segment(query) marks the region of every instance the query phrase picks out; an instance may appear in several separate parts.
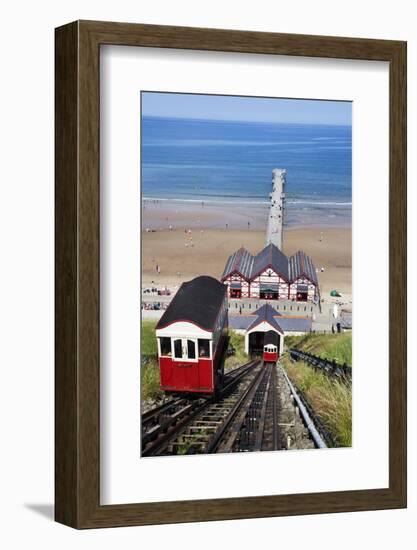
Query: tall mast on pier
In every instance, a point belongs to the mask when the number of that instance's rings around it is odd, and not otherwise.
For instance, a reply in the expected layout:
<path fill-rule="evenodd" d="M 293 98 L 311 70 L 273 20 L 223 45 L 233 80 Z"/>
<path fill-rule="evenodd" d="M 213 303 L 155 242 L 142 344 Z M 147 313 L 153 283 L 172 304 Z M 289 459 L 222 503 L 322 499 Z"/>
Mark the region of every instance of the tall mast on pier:
<path fill-rule="evenodd" d="M 270 194 L 270 206 L 266 237 L 266 243 L 267 245 L 271 243 L 277 246 L 281 251 L 283 244 L 283 226 L 284 206 L 286 177 L 286 170 L 277 168 L 272 170 L 272 191 Z"/>

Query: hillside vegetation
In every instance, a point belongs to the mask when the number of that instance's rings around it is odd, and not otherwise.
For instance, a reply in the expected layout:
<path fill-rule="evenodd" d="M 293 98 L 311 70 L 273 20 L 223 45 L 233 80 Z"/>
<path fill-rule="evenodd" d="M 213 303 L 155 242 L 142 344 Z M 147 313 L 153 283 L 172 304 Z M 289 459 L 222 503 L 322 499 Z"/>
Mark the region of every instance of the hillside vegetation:
<path fill-rule="evenodd" d="M 224 367 L 225 373 L 243 364 L 248 362 L 248 357 L 244 350 L 244 335 L 237 333 L 229 328 L 229 346 L 234 347 L 235 351 L 234 355 L 227 357 L 226 358 Z"/>
<path fill-rule="evenodd" d="M 308 334 L 300 336 L 289 336 L 285 338 L 285 345 L 287 349 L 293 347 L 313 354 L 325 359 L 334 360 L 340 364 L 352 365 L 352 332 L 348 332 L 337 334 Z"/>
<path fill-rule="evenodd" d="M 159 369 L 157 357 L 157 343 L 155 335 L 156 320 L 147 320 L 142 322 L 141 339 L 141 397 L 142 401 L 151 399 L 155 399 L 162 395 L 159 384 L 160 380 L 159 373 Z"/>
<path fill-rule="evenodd" d="M 313 409 L 333 438 L 335 446 L 351 446 L 352 440 L 352 385 L 327 376 L 301 360 L 294 363 L 286 352 L 282 359 L 282 364 L 293 382 Z M 286 349 L 293 348 L 308 352 L 325 359 L 334 360 L 340 364 L 352 365 L 352 336 L 350 332 L 338 334 L 308 334 L 296 337 L 285 337 L 285 343 Z"/>
<path fill-rule="evenodd" d="M 311 405 L 315 413 L 332 436 L 335 446 L 340 447 L 350 447 L 352 443 L 352 390 L 351 385 L 346 384 L 330 377 L 314 369 L 303 361 L 292 362 L 287 352 L 283 357 L 281 362 L 291 380 L 302 393 L 307 402 Z"/>
<path fill-rule="evenodd" d="M 155 334 L 156 320 L 143 320 L 141 327 L 142 327 L 141 334 L 141 352 L 142 356 L 157 356 L 157 340 Z"/>

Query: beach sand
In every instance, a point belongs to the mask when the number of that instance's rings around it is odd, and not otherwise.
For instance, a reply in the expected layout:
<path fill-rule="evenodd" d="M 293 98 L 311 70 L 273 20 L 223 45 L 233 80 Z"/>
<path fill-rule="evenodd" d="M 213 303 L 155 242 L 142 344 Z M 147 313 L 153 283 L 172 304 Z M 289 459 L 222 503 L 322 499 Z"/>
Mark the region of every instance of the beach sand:
<path fill-rule="evenodd" d="M 237 230 L 242 229 L 247 230 L 249 222 L 250 229 L 265 231 L 269 212 L 269 204 L 268 200 L 250 203 L 229 198 L 223 202 L 188 200 L 142 200 L 142 228 L 153 230 L 161 230 L 170 226 L 174 228 L 193 228 L 220 229 L 227 228 Z M 285 208 L 284 226 L 308 228 L 345 228 L 351 226 L 351 207 L 345 208 L 333 206 L 297 207 L 287 202 Z"/>
<path fill-rule="evenodd" d="M 227 224 L 230 229 L 248 229 L 248 223 L 252 229 L 264 230 L 270 205 L 266 200 L 263 204 L 247 205 L 241 202 L 233 202 L 232 199 L 224 203 L 212 204 L 214 202 L 162 200 L 152 201 L 144 200 L 142 208 L 142 228 L 161 230 L 170 226 L 174 228 L 211 229 L 224 229 Z"/>
<path fill-rule="evenodd" d="M 256 255 L 265 245 L 265 230 L 241 229 L 216 229 L 200 227 L 191 229 L 191 233 L 185 232 L 183 225 L 186 220 L 181 219 L 182 228 L 164 229 L 153 232 L 142 231 L 142 287 L 149 287 L 152 282 L 159 287 L 175 288 L 183 282 L 203 274 L 210 275 L 217 278 L 221 277 L 228 256 L 242 245 Z M 284 233 L 284 251 L 288 256 L 300 249 L 311 256 L 317 269 L 324 267 L 324 271 L 318 274 L 322 297 L 333 289 L 337 289 L 346 296 L 351 294 L 351 230 L 347 228 L 336 228 L 316 227 L 314 228 L 287 228 Z M 157 265 L 161 273 L 157 274 Z M 171 219 L 176 216 L 169 215 Z"/>

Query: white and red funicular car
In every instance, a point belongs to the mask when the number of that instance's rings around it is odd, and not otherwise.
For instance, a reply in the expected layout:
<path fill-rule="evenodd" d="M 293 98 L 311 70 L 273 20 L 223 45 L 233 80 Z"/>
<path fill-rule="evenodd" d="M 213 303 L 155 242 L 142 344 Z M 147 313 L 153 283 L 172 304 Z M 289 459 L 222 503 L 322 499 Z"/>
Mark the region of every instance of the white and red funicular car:
<path fill-rule="evenodd" d="M 228 340 L 228 312 L 227 287 L 212 277 L 200 276 L 188 282 L 183 283 L 159 321 L 156 328 L 160 374 L 160 388 L 166 392 L 181 394 L 201 394 L 212 395 L 221 387 L 223 376 L 223 362 Z"/>

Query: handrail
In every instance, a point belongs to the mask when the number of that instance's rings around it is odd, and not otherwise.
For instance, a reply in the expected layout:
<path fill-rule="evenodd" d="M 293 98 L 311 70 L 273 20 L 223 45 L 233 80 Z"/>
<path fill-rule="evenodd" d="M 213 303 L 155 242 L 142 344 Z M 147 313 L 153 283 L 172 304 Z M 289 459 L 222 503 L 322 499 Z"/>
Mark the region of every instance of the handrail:
<path fill-rule="evenodd" d="M 319 433 L 304 404 L 303 403 L 284 369 L 280 367 L 288 385 L 293 396 L 296 402 L 302 417 L 306 426 L 309 431 L 312 438 L 315 444 L 319 448 L 327 448 L 327 446 L 323 439 Z"/>
<path fill-rule="evenodd" d="M 296 361 L 301 360 L 306 362 L 329 375 L 341 378 L 345 380 L 350 381 L 352 377 L 352 368 L 345 363 L 341 365 L 334 360 L 324 359 L 308 352 L 302 351 L 295 348 L 290 348 L 289 353 L 292 359 Z"/>

